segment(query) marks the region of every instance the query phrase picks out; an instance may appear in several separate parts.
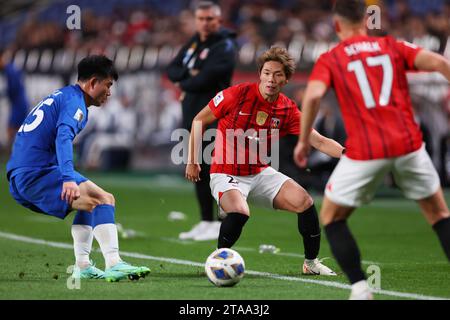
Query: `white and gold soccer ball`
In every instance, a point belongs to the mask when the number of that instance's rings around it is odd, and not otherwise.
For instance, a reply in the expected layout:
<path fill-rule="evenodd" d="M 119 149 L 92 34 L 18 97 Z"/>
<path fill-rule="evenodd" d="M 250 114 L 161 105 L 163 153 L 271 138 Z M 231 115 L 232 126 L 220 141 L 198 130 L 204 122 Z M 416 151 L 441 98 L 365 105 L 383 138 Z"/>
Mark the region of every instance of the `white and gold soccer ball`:
<path fill-rule="evenodd" d="M 228 287 L 236 285 L 244 276 L 245 268 L 245 264 L 243 259 L 239 253 L 234 250 L 226 248 L 222 248 L 214 251 L 207 259 L 205 265 L 205 271 L 210 282 L 219 287 Z"/>

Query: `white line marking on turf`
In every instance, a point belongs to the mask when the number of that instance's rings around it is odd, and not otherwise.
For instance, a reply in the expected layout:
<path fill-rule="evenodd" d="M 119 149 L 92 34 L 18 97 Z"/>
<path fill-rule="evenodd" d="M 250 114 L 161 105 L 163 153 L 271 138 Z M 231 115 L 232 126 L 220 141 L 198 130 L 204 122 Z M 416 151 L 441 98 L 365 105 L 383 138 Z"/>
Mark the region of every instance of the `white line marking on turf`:
<path fill-rule="evenodd" d="M 189 240 L 180 240 L 175 238 L 165 237 L 159 237 L 160 240 L 183 245 L 190 245 L 198 243 L 197 241 Z M 273 255 L 303 258 L 305 257 L 304 255 L 296 253 L 284 252 L 279 252 L 275 253 L 264 253 L 267 254 L 273 254 Z M 235 247 L 236 250 L 241 251 L 253 252 L 258 251 L 258 250 L 254 248 L 244 247 Z M 362 260 L 361 263 L 367 265 L 383 265 L 383 263 L 374 261 Z"/>
<path fill-rule="evenodd" d="M 284 256 L 300 258 L 304 258 L 305 256 L 301 254 L 296 253 L 284 252 L 279 252 L 275 253 L 265 253 L 267 254 L 271 254 L 277 256 Z M 258 250 L 254 248 L 242 247 L 236 247 L 234 248 L 238 251 L 253 251 L 251 252 L 258 251 Z M 382 265 L 382 263 L 374 261 L 361 260 L 362 264 L 373 265 Z"/>
<path fill-rule="evenodd" d="M 269 278 L 280 280 L 293 281 L 322 285 L 324 286 L 350 290 L 352 286 L 338 282 L 300 278 L 289 276 L 285 276 L 271 273 L 247 270 L 244 273 L 252 275 Z M 43 245 L 47 246 L 72 250 L 73 248 L 72 244 L 49 241 L 3 232 L 0 231 L 0 237 L 3 238 L 28 243 Z M 135 258 L 165 262 L 175 264 L 185 265 L 199 267 L 204 267 L 204 264 L 187 260 L 152 256 L 144 254 L 128 252 L 121 251 L 120 255 Z M 374 293 L 396 297 L 421 300 L 450 300 L 448 298 L 429 296 L 412 293 L 406 293 L 387 290 L 374 290 Z"/>

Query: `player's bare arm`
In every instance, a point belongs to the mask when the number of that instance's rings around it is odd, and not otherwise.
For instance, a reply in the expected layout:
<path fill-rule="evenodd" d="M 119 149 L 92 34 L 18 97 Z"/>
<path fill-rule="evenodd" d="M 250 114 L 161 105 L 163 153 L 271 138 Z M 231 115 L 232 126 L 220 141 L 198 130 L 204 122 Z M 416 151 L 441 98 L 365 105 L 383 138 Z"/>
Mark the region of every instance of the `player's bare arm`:
<path fill-rule="evenodd" d="M 311 130 L 319 109 L 321 100 L 326 93 L 327 87 L 325 83 L 321 81 L 310 81 L 307 86 L 302 106 L 302 114 L 299 141 L 294 151 L 294 160 L 297 165 L 302 168 L 306 167 L 307 157 L 310 151 L 310 138 Z"/>
<path fill-rule="evenodd" d="M 344 148 L 341 144 L 334 140 L 326 137 L 322 135 L 315 130 L 313 129 L 310 135 L 309 143 L 315 148 L 320 151 L 332 157 L 336 158 L 340 158 L 343 153 Z"/>
<path fill-rule="evenodd" d="M 207 106 L 201 110 L 194 119 L 192 123 L 192 127 L 190 136 L 189 141 L 189 148 L 188 163 L 186 167 L 185 176 L 187 179 L 193 182 L 196 182 L 200 180 L 199 175 L 201 170 L 198 157 L 201 149 L 202 143 L 202 137 L 205 127 L 214 122 L 217 119 L 209 107 Z"/>
<path fill-rule="evenodd" d="M 422 71 L 439 72 L 450 82 L 450 61 L 441 55 L 427 50 L 423 49 L 417 55 L 414 63 L 417 69 Z"/>

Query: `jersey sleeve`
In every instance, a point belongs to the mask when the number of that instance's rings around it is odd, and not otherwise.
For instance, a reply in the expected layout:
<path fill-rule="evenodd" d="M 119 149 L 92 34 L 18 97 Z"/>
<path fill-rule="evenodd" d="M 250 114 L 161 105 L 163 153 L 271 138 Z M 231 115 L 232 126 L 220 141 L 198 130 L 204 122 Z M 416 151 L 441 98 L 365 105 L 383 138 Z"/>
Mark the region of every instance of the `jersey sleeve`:
<path fill-rule="evenodd" d="M 218 119 L 223 117 L 229 113 L 233 108 L 236 104 L 235 102 L 237 98 L 239 90 L 237 85 L 226 89 L 217 93 L 216 96 L 207 104 L 215 116 Z"/>
<path fill-rule="evenodd" d="M 63 124 L 58 127 L 55 145 L 56 145 L 56 153 L 58 162 L 63 178 L 63 182 L 75 181 L 74 177 L 73 154 L 73 149 L 72 142 L 74 138 L 74 134 L 69 126 Z"/>
<path fill-rule="evenodd" d="M 322 54 L 317 61 L 314 66 L 309 78 L 309 81 L 321 81 L 325 83 L 327 87 L 330 87 L 332 83 L 332 75 L 328 60 L 327 59 L 328 54 Z"/>
<path fill-rule="evenodd" d="M 63 97 L 65 96 L 61 95 L 59 100 L 60 106 L 60 112 L 59 117 L 57 123 L 57 127 L 63 124 L 66 125 L 72 129 L 75 135 L 79 133 L 83 127 L 83 121 L 86 116 L 84 108 L 82 106 L 82 102 L 75 96 Z"/>
<path fill-rule="evenodd" d="M 422 48 L 414 44 L 404 41 L 398 41 L 397 39 L 395 44 L 397 52 L 401 55 L 405 62 L 405 66 L 407 67 L 407 70 L 417 70 L 414 63 L 415 63 L 415 59 L 417 55 L 422 49 Z"/>

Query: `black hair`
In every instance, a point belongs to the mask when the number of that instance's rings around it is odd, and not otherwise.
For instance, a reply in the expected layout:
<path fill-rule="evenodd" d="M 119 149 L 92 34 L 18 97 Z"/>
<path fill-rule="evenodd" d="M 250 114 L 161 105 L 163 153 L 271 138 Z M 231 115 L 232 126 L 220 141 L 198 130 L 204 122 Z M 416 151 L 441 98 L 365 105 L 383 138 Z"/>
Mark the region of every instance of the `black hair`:
<path fill-rule="evenodd" d="M 91 55 L 84 58 L 79 62 L 78 67 L 78 80 L 84 81 L 89 79 L 95 76 L 101 79 L 105 79 L 109 77 L 113 78 L 116 82 L 118 79 L 118 74 L 115 68 L 112 60 L 103 55 Z"/>
<path fill-rule="evenodd" d="M 333 12 L 339 16 L 347 20 L 352 23 L 357 23 L 362 22 L 366 14 L 366 4 L 364 0 L 336 0 L 333 8 Z"/>
<path fill-rule="evenodd" d="M 221 14 L 221 9 L 219 5 L 211 1 L 202 1 L 198 2 L 195 8 L 195 10 L 206 10 L 213 9 L 218 16 L 222 15 Z"/>

